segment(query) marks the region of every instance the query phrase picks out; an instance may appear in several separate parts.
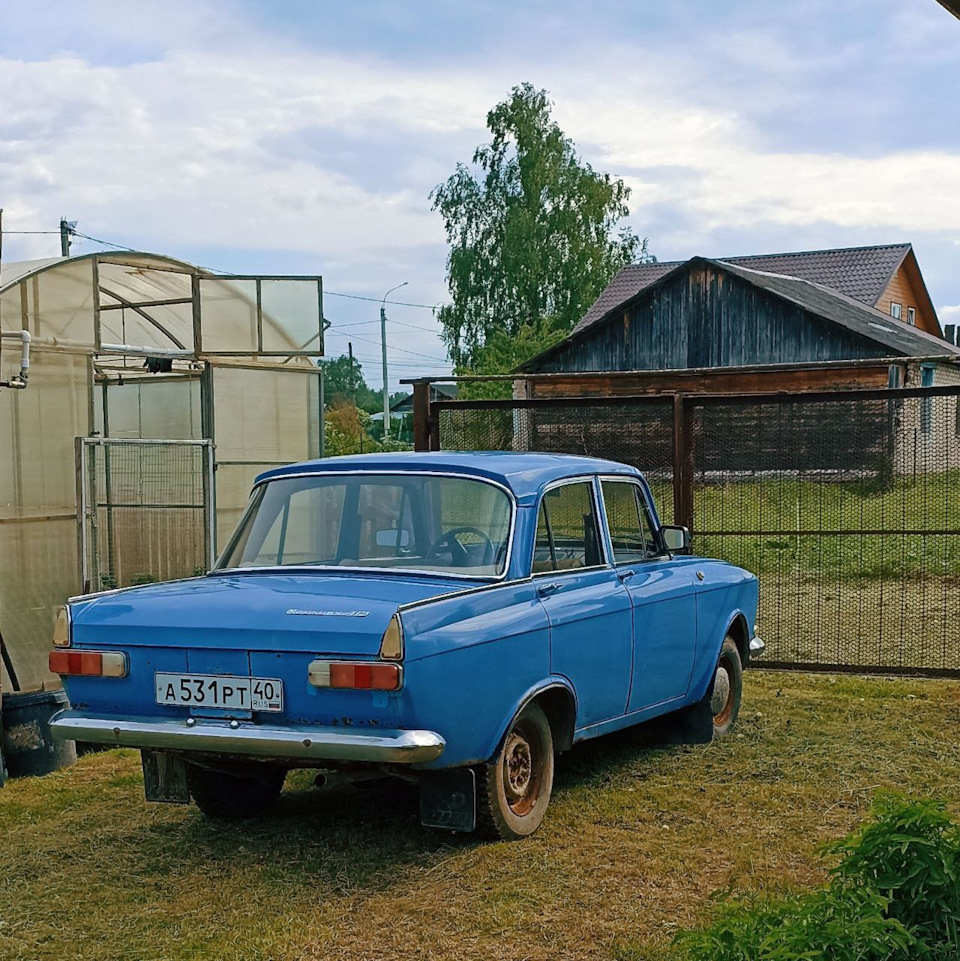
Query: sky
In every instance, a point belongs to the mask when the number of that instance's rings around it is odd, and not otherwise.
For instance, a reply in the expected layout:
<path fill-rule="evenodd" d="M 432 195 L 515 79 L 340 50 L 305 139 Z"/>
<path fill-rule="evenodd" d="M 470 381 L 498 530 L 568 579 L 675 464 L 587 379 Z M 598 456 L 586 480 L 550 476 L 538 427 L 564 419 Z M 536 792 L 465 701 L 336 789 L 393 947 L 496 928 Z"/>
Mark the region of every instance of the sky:
<path fill-rule="evenodd" d="M 227 271 L 323 275 L 330 357 L 353 348 L 371 385 L 380 382 L 379 301 L 388 289 L 406 281 L 387 308 L 391 379 L 449 372 L 432 307 L 445 301 L 446 238 L 428 194 L 486 140 L 485 113 L 525 80 L 550 91 L 556 120 L 589 164 L 622 178 L 631 189 L 629 223 L 661 261 L 912 241 L 941 322 L 960 322 L 960 22 L 933 0 L 796 0 L 787 5 L 760 0 L 509 0 L 394 0 L 84 0 L 0 0 L 0 184 L 5 262 L 59 254 L 58 236 L 13 231 L 55 230 L 62 214 L 93 237 Z M 87 240 L 74 253 L 101 249 Z"/>

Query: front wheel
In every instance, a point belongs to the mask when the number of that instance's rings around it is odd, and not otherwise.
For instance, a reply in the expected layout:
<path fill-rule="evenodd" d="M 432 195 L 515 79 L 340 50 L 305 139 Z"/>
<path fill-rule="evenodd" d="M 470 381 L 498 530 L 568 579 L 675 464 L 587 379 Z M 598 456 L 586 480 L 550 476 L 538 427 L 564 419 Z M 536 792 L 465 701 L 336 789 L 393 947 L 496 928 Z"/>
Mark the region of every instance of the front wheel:
<path fill-rule="evenodd" d="M 554 775 L 554 754 L 552 734 L 548 719 L 540 707 L 533 703 L 523 710 L 513 722 L 495 759 L 479 768 L 477 774 L 478 807 L 477 824 L 479 833 L 491 839 L 516 840 L 532 835 L 540 826 L 550 801 Z"/>
<path fill-rule="evenodd" d="M 736 722 L 740 707 L 743 683 L 743 670 L 738 648 L 733 639 L 728 636 L 724 640 L 716 668 L 710 696 L 710 708 L 713 718 L 713 737 L 722 737 L 730 733 Z"/>
<path fill-rule="evenodd" d="M 283 768 L 265 767 L 261 770 L 251 770 L 250 766 L 239 768 L 234 771 L 227 767 L 212 769 L 188 763 L 186 767 L 187 783 L 191 796 L 203 814 L 210 818 L 221 820 L 231 820 L 254 817 L 267 813 L 279 799 L 286 773 Z"/>

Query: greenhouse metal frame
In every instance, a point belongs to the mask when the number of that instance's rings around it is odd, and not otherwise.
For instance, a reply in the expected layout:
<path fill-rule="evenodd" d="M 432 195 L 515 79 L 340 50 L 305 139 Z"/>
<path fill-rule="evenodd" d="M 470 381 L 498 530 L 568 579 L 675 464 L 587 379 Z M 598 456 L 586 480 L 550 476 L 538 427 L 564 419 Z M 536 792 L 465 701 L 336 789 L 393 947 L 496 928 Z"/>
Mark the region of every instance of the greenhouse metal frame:
<path fill-rule="evenodd" d="M 1 265 L 0 270 L 0 332 L 28 331 L 32 350 L 28 388 L 0 390 L 0 639 L 3 691 L 30 692 L 59 686 L 45 665 L 57 608 L 71 595 L 195 575 L 206 571 L 245 507 L 253 477 L 270 466 L 323 456 L 323 290 L 321 276 L 223 275 L 156 253 L 124 251 Z M 19 342 L 15 336 L 1 341 L 0 379 L 20 366 Z"/>

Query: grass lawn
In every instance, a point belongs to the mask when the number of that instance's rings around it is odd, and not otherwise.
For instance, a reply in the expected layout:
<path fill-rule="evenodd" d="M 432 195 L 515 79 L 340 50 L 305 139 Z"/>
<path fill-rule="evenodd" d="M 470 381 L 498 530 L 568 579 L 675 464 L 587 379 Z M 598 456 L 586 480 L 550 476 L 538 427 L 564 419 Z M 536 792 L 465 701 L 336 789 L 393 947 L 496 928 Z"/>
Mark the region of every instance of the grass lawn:
<path fill-rule="evenodd" d="M 481 844 L 421 830 L 411 794 L 341 786 L 317 793 L 306 774 L 292 775 L 276 816 L 229 827 L 208 822 L 193 808 L 144 804 L 138 754 L 118 751 L 85 756 L 74 768 L 43 778 L 10 782 L 0 793 L 0 833 L 4 854 L 0 885 L 0 959 L 258 959 L 385 959 L 402 958 L 657 959 L 674 931 L 703 917 L 715 891 L 812 886 L 822 878 L 816 847 L 854 827 L 878 787 L 955 799 L 960 785 L 960 683 L 750 672 L 738 735 L 706 747 L 652 747 L 636 732 L 589 743 L 560 758 L 555 799 L 541 833 L 524 843 Z"/>

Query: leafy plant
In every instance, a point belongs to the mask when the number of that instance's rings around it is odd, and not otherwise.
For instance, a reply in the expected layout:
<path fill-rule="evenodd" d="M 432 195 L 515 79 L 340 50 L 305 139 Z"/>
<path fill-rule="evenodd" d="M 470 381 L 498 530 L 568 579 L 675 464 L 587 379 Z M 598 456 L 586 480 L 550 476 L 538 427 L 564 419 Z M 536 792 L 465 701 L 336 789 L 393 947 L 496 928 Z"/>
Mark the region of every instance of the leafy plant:
<path fill-rule="evenodd" d="M 130 584 L 133 586 L 140 586 L 148 584 L 155 583 L 157 579 L 154 575 L 148 572 L 133 574 L 130 579 Z"/>
<path fill-rule="evenodd" d="M 720 905 L 708 927 L 678 933 L 674 943 L 688 961 L 924 961 L 946 961 L 958 958 L 960 922 L 960 830 L 951 820 L 942 801 L 906 799 L 887 793 L 877 796 L 868 819 L 857 831 L 823 849 L 826 856 L 840 856 L 827 885 L 817 891 L 782 898 L 732 901 Z"/>
<path fill-rule="evenodd" d="M 943 802 L 935 800 L 906 800 L 894 794 L 882 793 L 874 801 L 871 818 L 858 831 L 824 848 L 826 853 L 839 854 L 841 859 L 832 872 L 835 885 L 858 886 L 875 891 L 888 900 L 887 914 L 907 927 L 926 949 L 915 953 L 914 957 L 955 957 L 960 946 L 960 829 L 952 821 Z"/>

